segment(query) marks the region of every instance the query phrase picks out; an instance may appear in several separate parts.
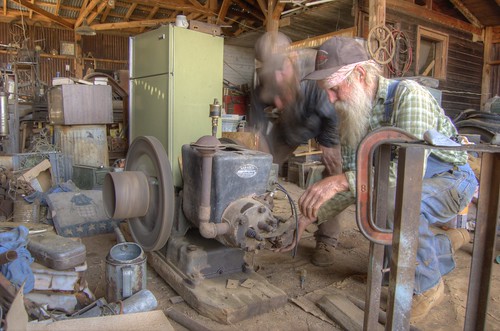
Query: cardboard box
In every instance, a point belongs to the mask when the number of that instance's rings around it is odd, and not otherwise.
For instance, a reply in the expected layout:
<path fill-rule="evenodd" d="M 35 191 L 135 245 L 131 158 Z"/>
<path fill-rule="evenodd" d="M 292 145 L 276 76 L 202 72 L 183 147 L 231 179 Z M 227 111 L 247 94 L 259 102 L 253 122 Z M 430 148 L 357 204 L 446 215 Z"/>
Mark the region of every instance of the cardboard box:
<path fill-rule="evenodd" d="M 52 182 L 51 165 L 50 161 L 46 159 L 44 160 L 26 172 L 20 178 L 30 183 L 33 188 L 37 191 L 41 192 L 45 192 L 49 190 L 52 186 Z"/>

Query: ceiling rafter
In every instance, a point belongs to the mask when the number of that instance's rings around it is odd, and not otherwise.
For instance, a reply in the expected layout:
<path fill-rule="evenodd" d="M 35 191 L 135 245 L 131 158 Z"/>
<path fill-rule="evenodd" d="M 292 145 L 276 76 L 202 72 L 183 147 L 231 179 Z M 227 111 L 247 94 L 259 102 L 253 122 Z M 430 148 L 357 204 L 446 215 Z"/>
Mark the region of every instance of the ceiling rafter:
<path fill-rule="evenodd" d="M 46 11 L 38 6 L 34 5 L 30 2 L 25 0 L 18 0 L 21 5 L 36 12 L 36 13 L 46 17 L 50 20 L 63 26 L 70 29 L 73 29 L 73 24 L 72 24 L 66 20 L 59 17 L 51 13 Z"/>
<path fill-rule="evenodd" d="M 131 20 L 130 19 L 130 17 L 133 13 L 138 5 L 137 3 L 132 3 L 127 12 L 125 16 L 124 15 L 124 20 L 127 21 Z"/>
<path fill-rule="evenodd" d="M 108 23 L 98 24 L 92 25 L 92 28 L 97 31 L 112 30 L 129 29 L 133 28 L 148 27 L 155 26 L 166 23 L 171 23 L 175 22 L 175 18 L 165 18 L 163 19 L 150 20 L 136 21 L 126 22 L 112 23 Z"/>
<path fill-rule="evenodd" d="M 106 20 L 109 14 L 112 9 L 110 6 L 107 6 L 106 9 L 101 17 L 100 22 L 100 23 L 104 23 Z"/>
<path fill-rule="evenodd" d="M 457 0 L 449 0 L 467 19 L 473 25 L 477 27 L 482 28 L 483 26 L 480 22 L 465 6 L 461 1 Z"/>
<path fill-rule="evenodd" d="M 92 0 L 85 8 L 85 9 L 81 11 L 75 23 L 74 28 L 76 28 L 80 26 L 83 22 L 84 18 L 85 20 L 89 14 L 97 5 L 101 0 Z"/>
<path fill-rule="evenodd" d="M 111 8 L 107 5 L 107 1 L 103 1 L 98 7 L 96 12 L 94 12 L 87 17 L 87 24 L 89 24 L 89 25 L 94 21 L 97 16 L 103 12 L 105 8 Z"/>
<path fill-rule="evenodd" d="M 33 17 L 33 10 L 29 10 L 29 18 L 32 19 Z M 30 0 L 30 1 L 33 5 L 35 4 L 35 0 Z"/>
<path fill-rule="evenodd" d="M 232 0 L 223 0 L 223 1 L 220 8 L 217 19 L 216 24 L 221 24 L 223 23 L 225 19 L 229 8 L 232 3 Z"/>
<path fill-rule="evenodd" d="M 155 16 L 159 9 L 159 6 L 156 5 L 150 12 L 147 17 L 146 19 L 149 20 L 153 19 L 154 15 Z M 140 33 L 142 33 L 145 29 L 145 27 L 142 27 L 139 32 Z"/>

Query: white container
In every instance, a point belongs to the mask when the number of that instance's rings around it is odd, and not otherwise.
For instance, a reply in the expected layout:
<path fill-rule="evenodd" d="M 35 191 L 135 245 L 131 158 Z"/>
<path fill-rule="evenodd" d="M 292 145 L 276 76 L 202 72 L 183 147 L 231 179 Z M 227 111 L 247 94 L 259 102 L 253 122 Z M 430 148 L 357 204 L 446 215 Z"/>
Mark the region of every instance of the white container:
<path fill-rule="evenodd" d="M 225 114 L 226 115 L 222 115 L 222 132 L 236 132 L 238 127 L 239 123 L 243 120 L 244 116 L 237 115 L 233 115 Z"/>

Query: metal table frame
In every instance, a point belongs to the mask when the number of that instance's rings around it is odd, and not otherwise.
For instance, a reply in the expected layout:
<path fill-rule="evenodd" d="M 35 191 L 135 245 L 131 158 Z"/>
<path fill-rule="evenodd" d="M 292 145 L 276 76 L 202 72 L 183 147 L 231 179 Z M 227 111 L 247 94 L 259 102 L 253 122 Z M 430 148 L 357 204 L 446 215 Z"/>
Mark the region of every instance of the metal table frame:
<path fill-rule="evenodd" d="M 462 150 L 482 153 L 479 197 L 477 209 L 477 218 L 472 256 L 464 330 L 485 330 L 492 269 L 494 263 L 498 220 L 500 216 L 499 209 L 500 173 L 495 170 L 500 169 L 500 147 L 484 144 L 455 147 L 438 147 L 429 145 L 397 128 L 384 128 L 370 133 L 362 142 L 358 150 L 357 167 L 357 221 L 359 229 L 370 241 L 370 252 L 364 322 L 364 330 L 373 330 L 377 327 L 383 271 L 384 246 L 392 244 L 392 256 L 390 267 L 389 295 L 386 330 L 408 330 L 410 326 L 410 317 L 414 283 L 416 253 L 418 242 L 418 220 L 421 208 L 414 208 L 415 202 L 421 200 L 423 166 L 426 149 L 432 148 Z M 387 207 L 389 168 L 392 146 L 398 146 L 398 177 L 396 187 L 396 195 L 393 232 L 384 228 L 387 217 Z"/>

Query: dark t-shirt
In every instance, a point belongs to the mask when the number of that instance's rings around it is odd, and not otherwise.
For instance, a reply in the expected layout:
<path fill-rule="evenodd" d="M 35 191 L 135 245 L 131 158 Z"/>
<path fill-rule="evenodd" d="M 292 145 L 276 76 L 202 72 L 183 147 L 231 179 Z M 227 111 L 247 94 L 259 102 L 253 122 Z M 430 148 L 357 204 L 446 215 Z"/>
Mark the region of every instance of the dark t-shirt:
<path fill-rule="evenodd" d="M 264 110 L 268 105 L 261 102 L 259 98 L 260 92 L 260 86 L 253 91 L 251 98 L 251 105 L 247 120 L 249 127 L 260 132 L 268 141 L 273 156 L 279 147 L 285 145 L 292 151 L 301 144 L 307 143 L 308 140 L 315 138 L 319 144 L 327 147 L 331 147 L 339 144 L 337 116 L 334 107 L 329 101 L 326 92 L 319 88 L 315 81 L 307 80 L 300 81 L 300 92 L 297 102 L 282 110 L 277 117 L 273 119 L 268 116 Z M 272 126 L 268 125 L 272 121 Z M 272 127 L 271 131 L 268 127 Z"/>

